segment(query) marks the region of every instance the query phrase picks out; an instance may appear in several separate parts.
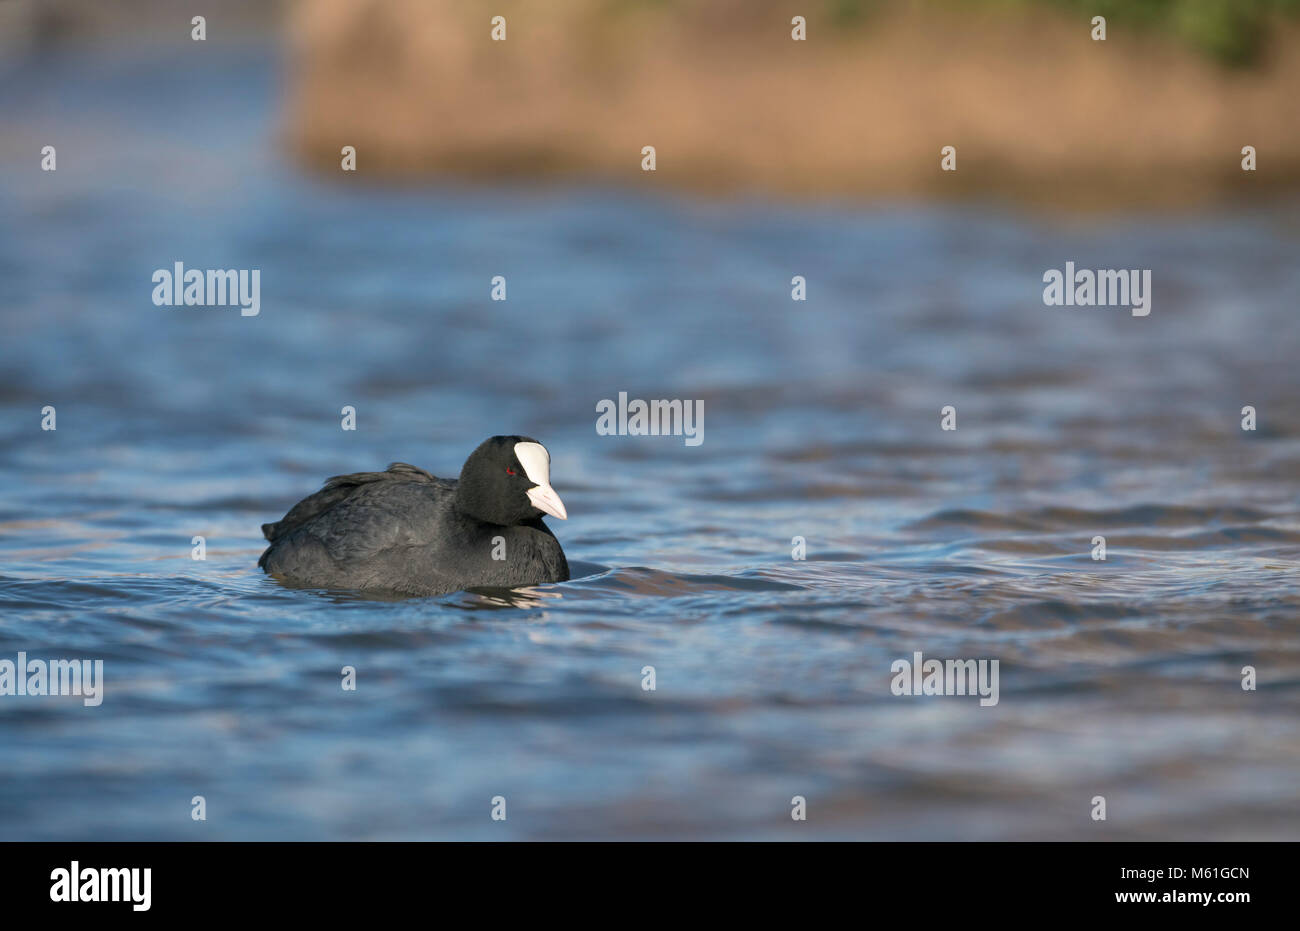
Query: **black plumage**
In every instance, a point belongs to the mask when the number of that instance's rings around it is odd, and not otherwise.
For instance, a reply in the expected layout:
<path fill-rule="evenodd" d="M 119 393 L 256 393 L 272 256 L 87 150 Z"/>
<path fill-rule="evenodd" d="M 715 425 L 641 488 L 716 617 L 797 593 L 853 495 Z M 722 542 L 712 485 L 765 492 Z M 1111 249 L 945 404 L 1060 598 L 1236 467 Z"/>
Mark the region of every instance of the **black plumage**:
<path fill-rule="evenodd" d="M 430 596 L 477 587 L 514 587 L 569 580 L 568 564 L 559 542 L 541 519 L 544 513 L 566 518 L 564 507 L 549 485 L 549 454 L 537 441 L 521 436 L 495 436 L 481 444 L 466 461 L 459 479 L 442 479 L 407 463 L 393 463 L 386 471 L 356 473 L 328 478 L 321 490 L 294 505 L 280 521 L 261 525 L 269 544 L 258 563 L 270 575 L 292 586 Z"/>

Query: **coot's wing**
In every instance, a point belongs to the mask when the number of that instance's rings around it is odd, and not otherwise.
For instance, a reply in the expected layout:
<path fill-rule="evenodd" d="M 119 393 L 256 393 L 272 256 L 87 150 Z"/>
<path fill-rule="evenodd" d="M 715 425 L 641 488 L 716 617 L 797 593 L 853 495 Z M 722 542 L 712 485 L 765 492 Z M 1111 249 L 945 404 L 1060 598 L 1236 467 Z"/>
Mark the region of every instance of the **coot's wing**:
<path fill-rule="evenodd" d="M 326 480 L 322 489 L 294 505 L 280 521 L 262 525 L 262 531 L 266 539 L 272 543 L 348 499 L 361 488 L 377 482 L 422 482 L 435 483 L 439 480 L 427 471 L 406 463 L 395 462 L 385 472 L 366 472 L 335 476 Z"/>

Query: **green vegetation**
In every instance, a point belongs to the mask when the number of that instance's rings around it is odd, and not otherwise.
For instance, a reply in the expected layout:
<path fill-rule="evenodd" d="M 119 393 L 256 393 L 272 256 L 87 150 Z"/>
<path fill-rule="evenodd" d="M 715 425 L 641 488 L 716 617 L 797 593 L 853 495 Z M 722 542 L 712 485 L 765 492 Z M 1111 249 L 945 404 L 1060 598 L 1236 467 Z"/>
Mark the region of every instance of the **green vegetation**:
<path fill-rule="evenodd" d="M 1249 65 L 1258 61 L 1266 43 L 1269 26 L 1284 18 L 1300 16 L 1300 0 L 1037 0 L 1066 8 L 1088 17 L 1101 15 L 1106 17 L 1108 29 L 1122 30 L 1129 27 L 1161 31 L 1170 34 L 1226 65 L 1237 66 Z"/>
<path fill-rule="evenodd" d="M 959 0 L 946 0 L 956 8 L 978 6 L 1011 10 L 1030 7 L 1055 8 L 1086 23 L 1095 15 L 1105 16 L 1110 34 L 1132 31 L 1158 32 L 1172 36 L 1228 66 L 1247 66 L 1258 62 L 1267 42 L 1269 26 L 1286 18 L 1300 18 L 1300 0 Z M 824 0 L 826 12 L 835 22 L 846 25 L 868 22 L 870 14 L 888 6 L 891 0 Z"/>

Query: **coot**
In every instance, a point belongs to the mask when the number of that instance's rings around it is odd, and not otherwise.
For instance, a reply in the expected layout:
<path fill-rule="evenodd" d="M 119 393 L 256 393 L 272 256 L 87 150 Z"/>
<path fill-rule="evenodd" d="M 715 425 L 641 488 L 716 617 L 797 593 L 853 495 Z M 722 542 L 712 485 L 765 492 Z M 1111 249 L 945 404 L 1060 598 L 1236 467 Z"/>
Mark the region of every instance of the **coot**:
<path fill-rule="evenodd" d="M 541 519 L 544 514 L 567 520 L 566 508 L 550 484 L 550 456 L 543 444 L 524 436 L 493 436 L 476 448 L 466 461 L 458 479 L 442 479 L 407 463 L 393 463 L 386 471 L 357 473 L 329 478 L 322 489 L 293 506 L 281 521 L 261 525 L 269 544 L 258 564 L 270 575 L 291 586 L 421 595 L 441 594 L 474 587 L 515 587 L 570 579 L 568 564 L 558 541 Z"/>

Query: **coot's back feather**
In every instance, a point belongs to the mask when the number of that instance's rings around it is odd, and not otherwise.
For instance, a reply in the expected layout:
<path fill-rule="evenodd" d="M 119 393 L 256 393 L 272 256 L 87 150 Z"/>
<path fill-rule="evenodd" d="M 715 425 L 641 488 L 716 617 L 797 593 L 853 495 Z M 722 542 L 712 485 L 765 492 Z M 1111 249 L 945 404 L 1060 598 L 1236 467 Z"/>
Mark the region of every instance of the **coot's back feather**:
<path fill-rule="evenodd" d="M 381 481 L 402 481 L 437 482 L 437 478 L 425 470 L 407 463 L 393 462 L 385 472 L 361 472 L 335 476 L 326 479 L 321 490 L 299 502 L 279 521 L 260 525 L 265 539 L 273 543 L 278 539 L 347 498 L 361 485 Z M 265 552 L 258 565 L 264 568 Z"/>

